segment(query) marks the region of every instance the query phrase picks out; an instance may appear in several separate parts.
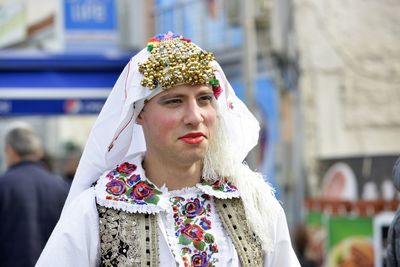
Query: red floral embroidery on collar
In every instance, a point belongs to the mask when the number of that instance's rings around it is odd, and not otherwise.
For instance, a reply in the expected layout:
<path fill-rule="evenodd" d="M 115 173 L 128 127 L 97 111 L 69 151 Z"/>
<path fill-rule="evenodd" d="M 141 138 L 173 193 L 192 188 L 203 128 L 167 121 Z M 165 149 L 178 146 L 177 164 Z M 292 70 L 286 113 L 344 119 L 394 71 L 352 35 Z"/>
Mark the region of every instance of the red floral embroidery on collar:
<path fill-rule="evenodd" d="M 162 192 L 156 188 L 156 186 L 150 182 L 141 178 L 139 174 L 132 173 L 137 169 L 136 165 L 126 162 L 121 164 L 107 174 L 106 178 L 110 180 L 106 185 L 106 191 L 108 194 L 106 197 L 107 200 L 119 201 L 142 205 L 147 204 L 155 204 L 155 205 L 159 202 Z"/>
<path fill-rule="evenodd" d="M 235 186 L 230 182 L 228 181 L 226 177 L 225 178 L 214 181 L 210 181 L 204 180 L 202 181 L 202 185 L 210 186 L 212 189 L 217 191 L 226 193 L 233 192 L 237 191 L 238 190 L 236 186 Z"/>

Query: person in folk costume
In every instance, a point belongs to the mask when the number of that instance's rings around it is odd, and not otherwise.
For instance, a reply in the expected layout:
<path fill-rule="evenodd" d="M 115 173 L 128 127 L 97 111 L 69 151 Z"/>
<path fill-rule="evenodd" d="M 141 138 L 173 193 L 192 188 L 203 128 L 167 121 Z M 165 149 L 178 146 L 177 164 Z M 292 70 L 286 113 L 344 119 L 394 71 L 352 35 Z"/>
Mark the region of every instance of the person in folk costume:
<path fill-rule="evenodd" d="M 212 53 L 206 52 L 186 38 L 169 32 L 151 38 L 147 46 L 131 59 L 121 74 L 107 100 L 90 134 L 60 220 L 36 266 L 300 266 L 291 244 L 284 211 L 274 196 L 274 191 L 264 180 L 261 174 L 250 170 L 243 160 L 258 141 L 259 124 L 243 102 L 237 97 Z"/>

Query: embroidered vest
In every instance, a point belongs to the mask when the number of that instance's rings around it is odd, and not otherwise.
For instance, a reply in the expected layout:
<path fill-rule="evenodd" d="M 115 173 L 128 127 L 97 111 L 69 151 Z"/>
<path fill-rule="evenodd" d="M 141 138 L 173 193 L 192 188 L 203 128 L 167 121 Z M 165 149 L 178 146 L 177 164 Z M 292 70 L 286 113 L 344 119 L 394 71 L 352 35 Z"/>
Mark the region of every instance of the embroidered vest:
<path fill-rule="evenodd" d="M 101 259 L 100 266 L 147 266 L 159 266 L 158 238 L 157 233 L 157 215 L 138 213 L 129 213 L 112 209 L 97 205 L 100 221 Z M 228 233 L 236 249 L 243 267 L 250 267 L 263 266 L 263 253 L 260 241 L 257 237 L 249 228 L 247 224 L 244 207 L 241 198 L 225 199 L 214 198 L 214 202 L 222 223 L 225 229 Z"/>

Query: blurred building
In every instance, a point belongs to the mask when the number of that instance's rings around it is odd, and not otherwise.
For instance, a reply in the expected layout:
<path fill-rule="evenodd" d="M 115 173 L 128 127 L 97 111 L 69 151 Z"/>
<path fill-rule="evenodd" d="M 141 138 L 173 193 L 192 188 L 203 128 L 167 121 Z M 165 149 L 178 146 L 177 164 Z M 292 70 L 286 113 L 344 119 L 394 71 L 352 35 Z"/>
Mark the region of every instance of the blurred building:
<path fill-rule="evenodd" d="M 302 193 L 296 193 L 297 205 L 308 225 L 312 239 L 310 255 L 321 264 L 325 262 L 330 266 L 341 266 L 338 259 L 361 266 L 384 266 L 385 249 L 388 227 L 398 206 L 398 195 L 391 182 L 392 167 L 400 153 L 400 143 L 396 140 L 400 133 L 399 114 L 400 92 L 398 87 L 400 78 L 400 49 L 399 20 L 400 4 L 395 1 L 353 1 L 345 3 L 338 1 L 287 0 L 283 1 L 273 1 L 272 42 L 273 55 L 280 71 L 278 77 L 281 90 L 282 122 L 282 159 L 289 164 L 286 173 L 293 177 L 295 187 L 300 189 Z M 344 257 L 345 252 L 358 245 L 364 246 L 368 263 L 355 260 L 351 253 Z M 306 197 L 306 211 L 301 205 Z"/>
<path fill-rule="evenodd" d="M 44 140 L 48 153 L 61 162 L 66 153 L 64 144 L 73 143 L 83 147 L 95 119 L 118 76 L 130 57 L 145 45 L 147 37 L 154 33 L 151 24 L 153 15 L 151 11 L 152 1 L 96 0 L 91 1 L 81 0 L 77 1 L 65 0 L 23 0 L 11 1 L 0 1 L 0 138 L 3 134 L 3 129 L 16 120 L 23 120 L 33 124 Z M 0 169 L 5 169 L 0 155 Z M 0 143 L 1 151 L 4 145 Z"/>
<path fill-rule="evenodd" d="M 205 49 L 213 52 L 217 60 L 222 66 L 237 95 L 246 102 L 249 107 L 258 118 L 261 125 L 260 145 L 256 147 L 247 159 L 249 164 L 263 173 L 268 181 L 276 187 L 278 198 L 285 198 L 280 186 L 287 182 L 280 173 L 276 155 L 279 149 L 280 133 L 279 111 L 280 105 L 279 91 L 274 81 L 276 69 L 271 54 L 270 38 L 272 6 L 272 2 L 267 0 L 245 1 L 235 1 L 213 0 L 202 1 L 190 0 L 160 0 L 154 2 L 155 26 L 156 32 L 163 32 L 172 31 L 183 35 L 191 39 Z"/>
<path fill-rule="evenodd" d="M 336 1 L 299 1 L 293 1 L 293 17 L 296 30 L 296 42 L 300 72 L 299 87 L 301 98 L 304 145 L 304 162 L 312 193 L 317 193 L 320 185 L 321 165 L 328 160 L 345 160 L 360 159 L 359 178 L 369 181 L 389 179 L 394 161 L 400 153 L 400 144 L 397 139 L 400 134 L 400 119 L 397 115 L 400 111 L 400 93 L 399 89 L 400 73 L 400 37 L 398 29 L 400 24 L 399 14 L 400 4 L 389 0 L 377 3 L 373 1 L 353 1 L 345 5 Z M 382 157 L 389 157 L 386 171 L 375 164 Z M 373 173 L 376 168 L 380 169 L 380 173 Z"/>

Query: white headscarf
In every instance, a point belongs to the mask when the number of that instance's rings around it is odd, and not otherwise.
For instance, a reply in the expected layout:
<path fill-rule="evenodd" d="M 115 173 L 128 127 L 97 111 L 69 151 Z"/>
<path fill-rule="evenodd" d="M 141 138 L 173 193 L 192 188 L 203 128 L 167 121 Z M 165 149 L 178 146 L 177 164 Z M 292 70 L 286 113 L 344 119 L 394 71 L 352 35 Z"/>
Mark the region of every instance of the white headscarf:
<path fill-rule="evenodd" d="M 161 89 L 150 90 L 140 85 L 143 76 L 138 70 L 138 64 L 145 62 L 150 54 L 147 49 L 143 49 L 130 60 L 120 75 L 101 111 L 90 133 L 74 178 L 66 203 L 67 206 L 78 194 L 90 187 L 105 171 L 115 167 L 129 157 L 135 154 L 145 152 L 146 148 L 142 127 L 134 122 L 143 107 L 145 99 L 149 99 L 162 91 Z M 218 111 L 226 123 L 226 131 L 228 142 L 235 145 L 232 149 L 238 162 L 242 162 L 250 150 L 257 144 L 259 132 L 259 126 L 258 122 L 245 105 L 236 95 L 226 78 L 219 64 L 214 60 L 212 64 L 216 77 L 219 80 L 222 92 L 217 101 Z"/>
<path fill-rule="evenodd" d="M 138 64 L 146 61 L 151 54 L 144 48 L 130 60 L 119 77 L 101 111 L 91 131 L 64 207 L 68 206 L 75 197 L 88 188 L 106 171 L 111 169 L 135 155 L 146 151 L 144 135 L 141 126 L 135 123 L 137 117 L 144 105 L 144 100 L 148 100 L 163 90 L 159 88 L 151 90 L 140 85 L 143 76 L 138 69 Z M 231 177 L 233 182 L 237 185 L 245 206 L 248 219 L 250 226 L 261 239 L 265 251 L 272 251 L 272 233 L 265 229 L 271 229 L 270 220 L 263 219 L 277 215 L 278 203 L 274 197 L 273 189 L 264 182 L 261 174 L 252 171 L 242 162 L 252 148 L 257 144 L 259 135 L 259 123 L 243 102 L 237 97 L 220 66 L 216 61 L 212 61 L 211 65 L 222 89 L 221 93 L 216 102 L 218 116 L 222 117 L 224 122 L 224 136 L 235 161 L 235 177 Z"/>

